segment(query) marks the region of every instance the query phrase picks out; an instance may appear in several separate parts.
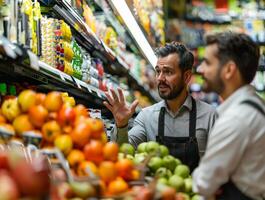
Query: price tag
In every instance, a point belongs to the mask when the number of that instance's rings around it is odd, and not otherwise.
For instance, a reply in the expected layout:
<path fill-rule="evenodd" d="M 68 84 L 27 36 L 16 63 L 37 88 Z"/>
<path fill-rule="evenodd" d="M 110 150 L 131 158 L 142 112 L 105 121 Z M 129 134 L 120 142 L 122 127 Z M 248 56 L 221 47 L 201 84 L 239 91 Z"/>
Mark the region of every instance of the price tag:
<path fill-rule="evenodd" d="M 69 76 L 73 79 L 72 80 L 76 86 L 80 89 L 81 89 L 81 87 L 77 79 L 76 80 L 73 76 Z"/>
<path fill-rule="evenodd" d="M 30 67 L 38 71 L 39 70 L 38 59 L 38 58 L 35 54 L 28 50 L 27 53 L 29 57 L 30 61 Z"/>
<path fill-rule="evenodd" d="M 89 93 L 92 93 L 92 91 L 89 85 L 87 83 L 86 86 Z"/>
<path fill-rule="evenodd" d="M 65 81 L 65 79 L 62 72 L 58 71 L 59 74 L 61 79 L 64 81 Z"/>
<path fill-rule="evenodd" d="M 74 78 L 77 86 L 80 90 L 81 88 L 81 87 L 79 83 L 79 80 L 78 80 Z"/>

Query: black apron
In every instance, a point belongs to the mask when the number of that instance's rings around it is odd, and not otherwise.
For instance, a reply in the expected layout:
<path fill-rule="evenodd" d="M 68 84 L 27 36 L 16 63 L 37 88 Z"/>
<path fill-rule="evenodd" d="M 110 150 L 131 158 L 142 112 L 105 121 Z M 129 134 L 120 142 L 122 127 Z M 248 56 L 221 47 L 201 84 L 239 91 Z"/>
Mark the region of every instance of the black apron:
<path fill-rule="evenodd" d="M 159 114 L 158 125 L 158 135 L 156 139 L 158 143 L 163 144 L 169 148 L 170 154 L 177 158 L 179 158 L 184 164 L 188 165 L 191 171 L 191 172 L 198 166 L 200 157 L 196 135 L 196 104 L 195 100 L 191 97 L 192 101 L 192 108 L 190 112 L 189 123 L 189 137 L 173 137 L 165 136 L 164 133 L 165 111 L 165 107 L 162 107 Z"/>
<path fill-rule="evenodd" d="M 220 190 L 220 194 L 216 196 L 216 200 L 252 200 L 251 198 L 247 196 L 239 190 L 235 184 L 230 180 L 228 182 L 221 186 Z M 247 104 L 251 106 L 261 113 L 265 116 L 265 113 L 263 109 L 255 102 L 251 100 L 245 100 L 240 104 Z"/>
<path fill-rule="evenodd" d="M 216 200 L 252 200 L 251 198 L 242 193 L 232 181 L 227 182 L 229 183 L 224 184 L 221 188 L 221 194 L 216 196 Z"/>

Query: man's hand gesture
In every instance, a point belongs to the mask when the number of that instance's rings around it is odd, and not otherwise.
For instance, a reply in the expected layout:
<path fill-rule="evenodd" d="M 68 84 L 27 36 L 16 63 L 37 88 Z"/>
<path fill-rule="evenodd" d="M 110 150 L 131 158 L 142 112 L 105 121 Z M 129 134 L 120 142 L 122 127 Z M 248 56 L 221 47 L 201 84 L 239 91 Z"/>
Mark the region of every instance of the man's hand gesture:
<path fill-rule="evenodd" d="M 138 101 L 136 100 L 129 106 L 126 105 L 126 103 L 123 92 L 122 92 L 121 88 L 118 88 L 118 97 L 117 95 L 113 89 L 110 89 L 110 93 L 106 92 L 105 92 L 108 102 L 105 101 L 103 102 L 106 107 L 111 111 L 114 117 L 116 124 L 118 128 L 123 127 L 127 125 L 129 120 L 132 116 L 138 104 Z M 110 94 L 111 92 L 111 96 Z"/>

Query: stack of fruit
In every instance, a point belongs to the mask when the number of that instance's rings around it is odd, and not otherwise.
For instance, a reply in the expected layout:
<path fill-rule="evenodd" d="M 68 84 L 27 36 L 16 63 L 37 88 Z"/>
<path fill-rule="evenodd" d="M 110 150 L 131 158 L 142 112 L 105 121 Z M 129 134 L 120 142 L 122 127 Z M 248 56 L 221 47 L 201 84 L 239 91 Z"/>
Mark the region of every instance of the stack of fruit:
<path fill-rule="evenodd" d="M 153 176 L 157 178 L 157 190 L 163 194 L 164 191 L 168 191 L 168 187 L 172 188 L 177 192 L 176 196 L 180 199 L 187 200 L 192 196 L 192 200 L 198 199 L 198 196 L 192 192 L 192 179 L 191 179 L 189 167 L 181 163 L 179 159 L 169 155 L 169 151 L 167 147 L 151 140 L 150 142 L 145 142 L 140 144 L 137 148 L 136 154 L 132 145 L 125 143 L 121 146 L 120 150 L 119 157 L 125 157 L 134 161 L 135 164 L 143 164 L 146 160 L 147 162 L 146 164 L 148 169 L 147 174 Z"/>
<path fill-rule="evenodd" d="M 82 105 L 75 105 L 74 99 L 65 94 L 58 92 L 51 92 L 47 94 L 38 93 L 32 90 L 23 90 L 17 98 L 8 99 L 4 101 L 1 107 L 0 122 L 0 135 L 4 133 L 8 132 L 10 136 L 9 141 L 14 139 L 22 141 L 31 137 L 32 141 L 37 138 L 43 141 L 39 144 L 33 143 L 41 148 L 49 149 L 56 147 L 64 154 L 71 168 L 73 177 L 78 176 L 97 179 L 101 189 L 99 195 L 118 195 L 125 192 L 129 189 L 128 181 L 134 180 L 139 177 L 139 172 L 135 170 L 133 161 L 126 159 L 118 160 L 118 156 L 119 148 L 117 144 L 112 142 L 107 143 L 107 137 L 104 128 L 104 123 L 99 119 L 91 118 L 86 108 Z M 95 195 L 95 189 L 91 191 L 91 186 L 87 183 L 71 183 L 71 188 L 77 196 L 84 198 Z M 79 193 L 80 188 L 89 188 L 91 192 Z"/>

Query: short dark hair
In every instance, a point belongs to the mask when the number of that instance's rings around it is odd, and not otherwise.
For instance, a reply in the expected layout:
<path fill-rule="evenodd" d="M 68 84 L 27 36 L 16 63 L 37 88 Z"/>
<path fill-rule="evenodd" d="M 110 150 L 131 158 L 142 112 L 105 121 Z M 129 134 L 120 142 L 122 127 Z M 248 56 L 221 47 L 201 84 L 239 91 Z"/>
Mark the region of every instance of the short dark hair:
<path fill-rule="evenodd" d="M 178 54 L 179 58 L 179 66 L 182 72 L 183 72 L 192 68 L 194 61 L 194 57 L 192 53 L 188 50 L 184 44 L 177 42 L 173 41 L 175 42 L 167 43 L 165 46 L 157 48 L 155 51 L 155 53 L 158 58 L 161 57 L 165 57 L 169 55 L 174 53 Z"/>
<path fill-rule="evenodd" d="M 242 33 L 228 32 L 220 32 L 222 33 L 217 33 L 206 36 L 205 40 L 207 45 L 217 44 L 218 50 L 217 55 L 216 55 L 220 62 L 221 66 L 228 62 L 229 60 L 233 60 L 237 66 L 241 74 L 243 81 L 248 84 L 252 82 L 258 67 L 259 56 L 260 56 L 259 50 L 259 46 L 247 35 Z"/>

